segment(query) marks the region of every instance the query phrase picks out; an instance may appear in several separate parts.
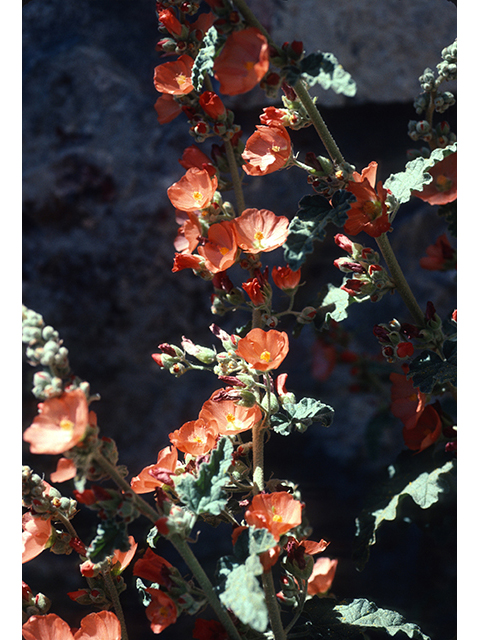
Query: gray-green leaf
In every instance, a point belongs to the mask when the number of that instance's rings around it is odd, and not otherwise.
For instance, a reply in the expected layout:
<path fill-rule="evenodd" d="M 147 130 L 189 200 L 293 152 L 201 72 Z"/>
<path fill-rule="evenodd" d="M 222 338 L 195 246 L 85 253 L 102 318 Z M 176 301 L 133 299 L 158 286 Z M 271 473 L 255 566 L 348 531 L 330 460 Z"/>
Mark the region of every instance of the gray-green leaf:
<path fill-rule="evenodd" d="M 430 183 L 433 179 L 431 175 L 428 171 L 447 156 L 457 151 L 457 142 L 444 148 L 438 148 L 432 151 L 431 155 L 427 158 L 420 157 L 411 161 L 406 164 L 405 171 L 393 174 L 386 180 L 383 186 L 390 190 L 400 204 L 410 201 L 412 191 L 422 191 L 425 186 Z"/>
<path fill-rule="evenodd" d="M 205 74 L 212 75 L 216 51 L 216 47 L 218 40 L 218 34 L 216 29 L 213 25 L 205 34 L 201 45 L 192 68 L 192 83 L 196 91 L 200 91 L 203 84 Z"/>
<path fill-rule="evenodd" d="M 241 622 L 260 632 L 264 632 L 268 624 L 268 614 L 263 590 L 260 585 L 257 577 L 263 573 L 263 567 L 257 555 L 252 555 L 247 558 L 245 563 L 233 569 L 229 574 L 226 581 L 225 589 L 220 595 L 220 601 L 236 615 Z"/>
<path fill-rule="evenodd" d="M 198 515 L 206 513 L 213 515 L 219 515 L 226 505 L 228 497 L 224 490 L 224 486 L 229 482 L 228 472 L 232 464 L 233 445 L 229 437 L 223 437 L 219 442 L 216 448 L 211 453 L 209 462 L 201 463 L 197 477 L 190 474 L 186 474 L 175 479 L 176 490 L 179 498 L 191 511 Z"/>

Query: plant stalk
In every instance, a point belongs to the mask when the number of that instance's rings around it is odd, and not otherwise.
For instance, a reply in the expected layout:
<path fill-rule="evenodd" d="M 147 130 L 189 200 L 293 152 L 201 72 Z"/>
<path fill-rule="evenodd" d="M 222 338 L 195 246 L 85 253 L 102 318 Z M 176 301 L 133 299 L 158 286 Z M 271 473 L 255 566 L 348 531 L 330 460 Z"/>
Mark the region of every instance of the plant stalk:
<path fill-rule="evenodd" d="M 332 160 L 339 164 L 343 163 L 344 159 L 335 141 L 310 95 L 302 80 L 298 79 L 293 88 L 311 119 L 313 125 L 324 145 Z"/>
<path fill-rule="evenodd" d="M 235 195 L 238 213 L 240 215 L 245 209 L 245 202 L 241 182 L 238 171 L 238 166 L 236 161 L 233 147 L 231 141 L 226 138 L 224 141 L 227 159 L 232 180 L 233 187 Z"/>
<path fill-rule="evenodd" d="M 120 623 L 121 629 L 121 640 L 128 640 L 128 634 L 127 630 L 124 616 L 118 592 L 115 586 L 110 570 L 106 571 L 102 573 L 108 593 L 114 606 L 115 613 Z"/>
<path fill-rule="evenodd" d="M 265 594 L 265 599 L 267 607 L 270 623 L 275 640 L 286 640 L 287 636 L 282 623 L 279 606 L 277 601 L 272 573 L 268 570 L 262 574 L 262 583 Z"/>
<path fill-rule="evenodd" d="M 422 328 L 425 324 L 425 317 L 405 277 L 392 248 L 386 233 L 376 238 L 377 244 L 387 265 L 398 292 L 402 298 L 416 324 Z"/>
<path fill-rule="evenodd" d="M 208 577 L 200 564 L 185 540 L 176 534 L 169 537 L 173 545 L 184 560 L 202 589 L 219 620 L 226 630 L 232 640 L 241 640 L 239 633 L 223 606 L 220 602 Z M 94 458 L 98 463 L 109 475 L 116 484 L 123 490 L 133 494 L 133 500 L 139 511 L 154 523 L 159 519 L 159 513 L 153 508 L 142 498 L 138 495 L 134 493 L 129 484 L 118 472 L 115 467 L 101 454 L 98 451 Z"/>
<path fill-rule="evenodd" d="M 169 539 L 177 551 L 181 556 L 194 575 L 203 592 L 214 610 L 219 620 L 227 632 L 231 640 L 241 640 L 241 636 L 227 612 L 220 602 L 206 573 L 189 546 L 185 540 L 181 538 L 178 534 L 173 534 Z"/>

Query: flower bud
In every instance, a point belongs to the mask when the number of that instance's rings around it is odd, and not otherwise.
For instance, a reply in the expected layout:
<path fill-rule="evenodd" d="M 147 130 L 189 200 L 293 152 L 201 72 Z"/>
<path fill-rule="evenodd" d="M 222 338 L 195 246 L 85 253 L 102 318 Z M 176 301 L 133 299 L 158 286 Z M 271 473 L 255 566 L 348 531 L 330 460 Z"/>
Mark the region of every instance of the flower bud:
<path fill-rule="evenodd" d="M 302 310 L 301 314 L 297 318 L 297 322 L 301 323 L 302 324 L 307 324 L 313 321 L 317 313 L 317 309 L 311 306 L 307 306 Z"/>

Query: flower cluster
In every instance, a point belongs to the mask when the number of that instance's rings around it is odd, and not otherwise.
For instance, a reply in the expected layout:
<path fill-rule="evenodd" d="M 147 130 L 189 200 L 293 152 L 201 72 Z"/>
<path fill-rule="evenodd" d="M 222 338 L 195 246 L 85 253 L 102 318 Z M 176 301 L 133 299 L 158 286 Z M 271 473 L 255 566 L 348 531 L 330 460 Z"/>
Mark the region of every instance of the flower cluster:
<path fill-rule="evenodd" d="M 350 257 L 342 257 L 335 260 L 334 265 L 341 271 L 352 275 L 352 277 L 345 280 L 341 287 L 345 291 L 357 301 L 361 302 L 370 299 L 373 303 L 379 300 L 387 293 L 392 293 L 395 288 L 395 284 L 384 268 L 379 264 L 380 258 L 379 254 L 370 248 L 353 242 L 346 236 L 338 233 L 334 238 L 337 245 L 348 253 Z"/>

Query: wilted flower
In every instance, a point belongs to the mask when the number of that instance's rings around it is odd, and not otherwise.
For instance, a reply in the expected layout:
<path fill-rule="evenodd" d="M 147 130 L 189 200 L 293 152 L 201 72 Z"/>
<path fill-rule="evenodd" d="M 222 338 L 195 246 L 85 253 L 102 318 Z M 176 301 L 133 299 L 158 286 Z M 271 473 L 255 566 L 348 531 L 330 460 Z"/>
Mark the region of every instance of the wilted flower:
<path fill-rule="evenodd" d="M 157 462 L 144 468 L 139 475 L 132 478 L 130 482 L 132 488 L 135 493 L 141 494 L 153 491 L 169 481 L 170 475 L 174 473 L 177 465 L 178 457 L 178 453 L 175 447 L 167 446 L 158 453 Z M 164 477 L 159 479 L 159 472 L 163 472 Z M 156 472 L 155 476 L 150 472 Z"/>
<path fill-rule="evenodd" d="M 353 173 L 353 180 L 348 183 L 347 190 L 351 192 L 356 198 L 356 202 L 352 203 L 347 213 L 348 219 L 344 226 L 345 232 L 356 236 L 359 232 L 364 231 L 372 237 L 378 237 L 390 229 L 390 225 L 386 205 L 386 197 L 388 193 L 383 187 L 381 182 L 378 183 L 375 191 L 375 181 L 378 164 L 372 161 L 367 168 L 363 169 L 361 175 L 356 172 Z"/>

